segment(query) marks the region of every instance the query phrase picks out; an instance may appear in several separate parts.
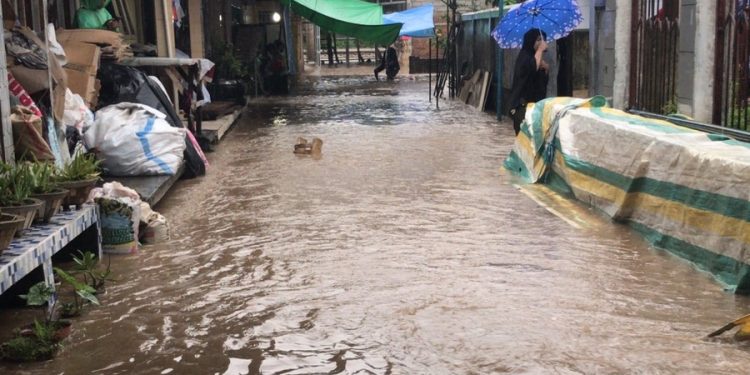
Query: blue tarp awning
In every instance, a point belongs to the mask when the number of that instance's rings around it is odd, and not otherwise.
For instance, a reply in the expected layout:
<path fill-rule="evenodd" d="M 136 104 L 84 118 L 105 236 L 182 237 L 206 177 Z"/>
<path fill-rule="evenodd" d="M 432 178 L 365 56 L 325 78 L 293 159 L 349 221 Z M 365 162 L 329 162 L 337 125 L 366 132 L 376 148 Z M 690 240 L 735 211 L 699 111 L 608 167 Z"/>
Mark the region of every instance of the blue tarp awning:
<path fill-rule="evenodd" d="M 418 38 L 424 37 L 427 38 L 434 36 L 433 5 L 429 4 L 409 9 L 404 11 L 383 15 L 383 24 L 404 23 L 398 36 L 406 36 Z"/>

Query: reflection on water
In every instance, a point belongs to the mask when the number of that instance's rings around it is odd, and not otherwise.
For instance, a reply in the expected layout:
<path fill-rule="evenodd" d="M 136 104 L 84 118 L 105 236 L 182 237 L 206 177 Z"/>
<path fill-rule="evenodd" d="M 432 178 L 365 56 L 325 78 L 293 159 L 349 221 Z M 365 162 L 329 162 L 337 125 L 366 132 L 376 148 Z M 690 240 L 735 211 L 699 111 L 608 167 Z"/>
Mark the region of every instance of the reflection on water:
<path fill-rule="evenodd" d="M 174 238 L 170 243 L 145 248 L 140 255 L 113 259 L 117 281 L 102 298 L 105 306 L 93 309 L 75 323 L 75 331 L 58 359 L 47 363 L 1 368 L 7 372 L 38 374 L 298 374 L 321 373 L 398 374 L 573 373 L 747 373 L 748 349 L 728 341 L 706 342 L 700 338 L 730 319 L 750 311 L 748 299 L 723 292 L 710 278 L 668 254 L 651 250 L 626 228 L 602 222 L 578 230 L 544 210 L 508 183 L 498 170 L 512 143 L 512 128 L 458 104 L 442 103 L 440 112 L 429 106 L 425 82 L 376 83 L 360 77 L 311 81 L 309 89 L 292 98 L 266 98 L 256 103 L 211 157 L 212 167 L 206 178 L 180 182 L 158 209 L 170 219 Z M 297 136 L 323 138 L 323 157 L 317 160 L 291 153 Z M 4 326 L 24 320 L 18 313 L 3 313 Z"/>

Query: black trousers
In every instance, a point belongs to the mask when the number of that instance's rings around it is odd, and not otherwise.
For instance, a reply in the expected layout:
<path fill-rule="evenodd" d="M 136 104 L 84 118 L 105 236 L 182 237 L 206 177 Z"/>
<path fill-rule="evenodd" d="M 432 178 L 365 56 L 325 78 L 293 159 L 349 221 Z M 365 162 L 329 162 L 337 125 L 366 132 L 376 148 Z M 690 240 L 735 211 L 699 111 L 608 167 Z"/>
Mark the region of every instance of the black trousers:
<path fill-rule="evenodd" d="M 513 126 L 516 136 L 520 131 L 520 126 L 523 121 L 525 117 L 526 107 L 526 105 L 519 105 L 514 111 L 510 111 L 512 112 L 510 116 L 513 120 Z"/>

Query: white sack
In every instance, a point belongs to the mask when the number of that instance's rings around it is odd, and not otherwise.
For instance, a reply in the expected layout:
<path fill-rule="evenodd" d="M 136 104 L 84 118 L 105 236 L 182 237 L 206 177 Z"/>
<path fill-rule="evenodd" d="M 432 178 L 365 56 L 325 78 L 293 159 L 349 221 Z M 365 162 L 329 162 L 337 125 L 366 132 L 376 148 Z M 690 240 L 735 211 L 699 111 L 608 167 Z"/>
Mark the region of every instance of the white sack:
<path fill-rule="evenodd" d="M 182 162 L 185 148 L 185 129 L 172 127 L 164 120 L 166 116 L 154 108 L 145 105 L 133 103 L 119 103 L 97 111 L 95 124 L 84 133 L 84 141 L 88 149 L 95 148 L 104 168 L 113 176 L 164 175 L 174 175 Z"/>

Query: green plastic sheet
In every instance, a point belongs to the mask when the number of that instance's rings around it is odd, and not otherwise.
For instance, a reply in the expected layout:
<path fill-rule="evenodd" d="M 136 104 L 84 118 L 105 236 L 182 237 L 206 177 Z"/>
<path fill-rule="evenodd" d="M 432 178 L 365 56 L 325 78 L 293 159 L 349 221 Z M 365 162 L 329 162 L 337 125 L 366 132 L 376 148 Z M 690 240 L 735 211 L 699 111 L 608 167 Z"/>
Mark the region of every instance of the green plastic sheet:
<path fill-rule="evenodd" d="M 294 12 L 322 28 L 343 35 L 349 36 L 364 41 L 385 45 L 389 45 L 395 41 L 403 24 L 399 23 L 383 25 L 382 7 L 378 4 L 355 0 L 281 0 L 282 4 L 289 5 Z"/>

